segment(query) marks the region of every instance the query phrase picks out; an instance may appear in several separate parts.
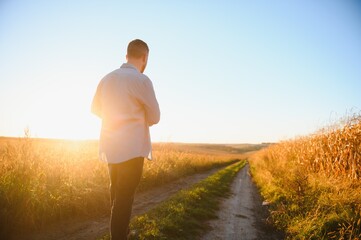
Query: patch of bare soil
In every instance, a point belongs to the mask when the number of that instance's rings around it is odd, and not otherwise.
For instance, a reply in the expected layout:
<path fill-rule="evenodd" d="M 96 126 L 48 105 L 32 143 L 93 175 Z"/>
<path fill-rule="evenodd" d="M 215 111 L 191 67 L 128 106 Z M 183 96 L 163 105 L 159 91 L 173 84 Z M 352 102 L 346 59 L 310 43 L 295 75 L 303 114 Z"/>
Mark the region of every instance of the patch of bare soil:
<path fill-rule="evenodd" d="M 284 239 L 283 234 L 277 231 L 267 223 L 268 212 L 267 207 L 262 205 L 262 199 L 255 184 L 252 181 L 249 171 L 249 165 L 247 164 L 237 175 L 231 187 L 231 193 L 230 197 L 225 199 L 221 202 L 220 209 L 217 215 L 217 219 L 208 222 L 211 228 L 212 229 L 200 238 L 203 240 L 272 240 Z"/>
<path fill-rule="evenodd" d="M 94 240 L 102 236 L 109 231 L 109 215 L 104 217 L 90 220 L 88 219 L 72 219 L 65 222 L 58 223 L 53 225 L 46 230 L 36 233 L 18 236 L 13 237 L 14 240 L 90 240 Z M 180 190 L 187 188 L 196 183 L 204 179 L 217 171 L 223 167 L 219 167 L 202 173 L 195 174 L 149 190 L 137 193 L 134 200 L 132 216 L 140 215 L 148 211 L 153 208 L 159 203 L 165 200 Z"/>

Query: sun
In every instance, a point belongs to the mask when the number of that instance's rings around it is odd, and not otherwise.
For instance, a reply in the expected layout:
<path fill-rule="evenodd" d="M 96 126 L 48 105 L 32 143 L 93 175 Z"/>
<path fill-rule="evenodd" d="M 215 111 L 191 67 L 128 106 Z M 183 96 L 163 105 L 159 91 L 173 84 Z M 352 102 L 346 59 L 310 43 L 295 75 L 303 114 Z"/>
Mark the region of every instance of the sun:
<path fill-rule="evenodd" d="M 92 99 L 93 89 L 90 87 L 86 88 L 80 85 L 70 91 L 64 85 L 64 88 L 54 89 L 50 88 L 42 90 L 35 94 L 36 98 L 29 100 L 32 102 L 24 112 L 26 120 L 24 128 L 29 128 L 31 137 L 66 139 L 78 140 L 83 139 L 97 139 L 99 135 L 101 121 L 90 112 L 90 104 Z"/>

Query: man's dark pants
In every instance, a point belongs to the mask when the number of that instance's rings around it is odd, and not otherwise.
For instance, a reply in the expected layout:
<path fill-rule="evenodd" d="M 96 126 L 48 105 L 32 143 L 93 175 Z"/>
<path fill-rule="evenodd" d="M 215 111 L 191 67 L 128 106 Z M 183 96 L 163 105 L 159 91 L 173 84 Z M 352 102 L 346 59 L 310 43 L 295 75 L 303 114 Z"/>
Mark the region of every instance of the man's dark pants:
<path fill-rule="evenodd" d="M 141 178 L 144 160 L 143 156 L 120 163 L 116 164 L 108 164 L 109 173 L 110 177 L 110 182 L 111 204 L 112 205 L 111 214 L 110 226 L 111 238 L 113 240 L 126 240 L 129 230 L 128 228 L 130 220 L 132 210 L 132 206 L 136 189 L 139 183 Z"/>

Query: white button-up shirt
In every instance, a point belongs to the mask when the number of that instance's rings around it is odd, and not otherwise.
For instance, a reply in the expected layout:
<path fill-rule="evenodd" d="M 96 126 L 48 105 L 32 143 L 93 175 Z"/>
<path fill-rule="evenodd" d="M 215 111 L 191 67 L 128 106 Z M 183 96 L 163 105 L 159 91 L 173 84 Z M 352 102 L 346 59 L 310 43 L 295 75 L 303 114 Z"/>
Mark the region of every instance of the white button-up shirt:
<path fill-rule="evenodd" d="M 151 80 L 145 75 L 140 72 L 131 64 L 125 62 L 121 67 L 106 75 L 100 82 L 97 88 L 92 104 L 92 112 L 102 118 L 102 125 L 100 137 L 100 146 L 99 153 L 101 159 L 109 163 L 120 163 L 138 157 L 143 157 L 151 159 L 151 143 L 149 130 L 149 126 L 158 123 L 160 119 L 160 111 Z"/>

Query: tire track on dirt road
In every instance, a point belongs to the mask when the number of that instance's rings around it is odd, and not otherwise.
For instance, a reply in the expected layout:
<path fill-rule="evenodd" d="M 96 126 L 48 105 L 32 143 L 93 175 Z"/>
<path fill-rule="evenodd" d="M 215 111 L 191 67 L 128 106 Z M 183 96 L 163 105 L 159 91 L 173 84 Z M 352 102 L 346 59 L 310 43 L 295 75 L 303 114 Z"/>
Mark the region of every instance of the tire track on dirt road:
<path fill-rule="evenodd" d="M 217 219 L 208 222 L 211 228 L 212 229 L 202 236 L 201 240 L 263 240 L 274 240 L 285 239 L 282 233 L 278 232 L 271 226 L 266 223 L 267 213 L 268 215 L 267 207 L 262 205 L 262 200 L 257 188 L 252 181 L 249 171 L 249 164 L 248 164 L 240 170 L 231 186 L 231 195 L 220 203 L 220 209 L 217 215 Z"/>

